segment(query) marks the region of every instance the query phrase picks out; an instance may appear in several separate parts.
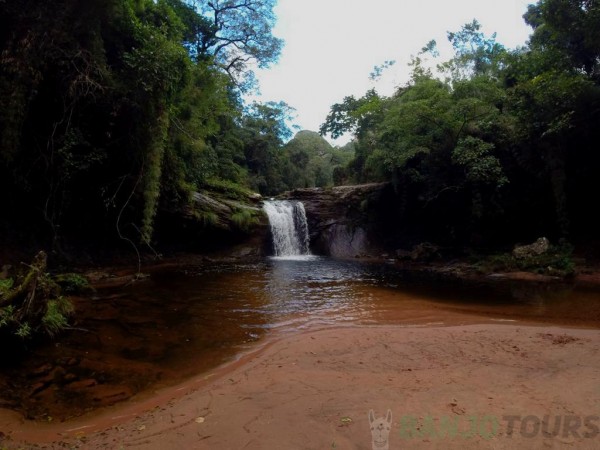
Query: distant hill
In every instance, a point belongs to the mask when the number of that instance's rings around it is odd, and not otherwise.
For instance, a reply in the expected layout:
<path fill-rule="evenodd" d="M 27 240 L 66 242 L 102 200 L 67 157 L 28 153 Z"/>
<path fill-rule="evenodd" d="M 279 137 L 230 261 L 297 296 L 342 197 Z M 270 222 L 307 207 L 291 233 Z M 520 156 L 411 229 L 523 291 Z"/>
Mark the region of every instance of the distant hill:
<path fill-rule="evenodd" d="M 304 130 L 297 133 L 294 138 L 285 145 L 283 149 L 285 161 L 283 171 L 284 181 L 290 189 L 310 187 L 325 187 L 334 185 L 335 174 L 346 166 L 354 157 L 353 147 L 349 145 L 342 148 L 332 147 L 318 132 Z"/>

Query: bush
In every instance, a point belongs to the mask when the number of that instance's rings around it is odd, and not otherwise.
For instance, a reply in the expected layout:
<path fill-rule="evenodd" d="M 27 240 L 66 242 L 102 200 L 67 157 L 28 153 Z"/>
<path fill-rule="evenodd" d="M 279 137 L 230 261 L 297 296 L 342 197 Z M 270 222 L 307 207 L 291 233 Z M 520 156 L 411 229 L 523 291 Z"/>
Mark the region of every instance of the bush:
<path fill-rule="evenodd" d="M 490 255 L 485 258 L 477 264 L 480 270 L 485 273 L 496 272 L 526 271 L 541 274 L 568 277 L 574 275 L 575 271 L 575 265 L 572 259 L 573 248 L 569 244 L 563 243 L 556 246 L 550 246 L 548 251 L 539 255 L 530 256 L 525 258 L 516 258 L 510 253 L 506 253 Z"/>
<path fill-rule="evenodd" d="M 54 280 L 61 288 L 63 293 L 74 294 L 79 294 L 83 293 L 88 292 L 92 289 L 88 281 L 84 276 L 74 273 L 67 273 L 54 276 Z"/>
<path fill-rule="evenodd" d="M 88 286 L 86 278 L 75 274 L 66 274 L 56 277 L 56 281 L 46 272 L 47 264 L 47 254 L 41 250 L 34 258 L 26 274 L 19 277 L 13 285 L 13 280 L 2 280 L 0 291 L 0 330 L 3 335 L 14 336 L 23 339 L 29 338 L 39 335 L 46 335 L 52 337 L 68 326 L 68 318 L 73 311 L 73 306 L 67 298 L 62 295 L 61 283 L 69 291 L 79 290 Z"/>
<path fill-rule="evenodd" d="M 13 287 L 14 281 L 11 277 L 7 279 L 0 279 L 0 297 L 4 295 L 7 292 Z"/>
<path fill-rule="evenodd" d="M 68 326 L 68 318 L 73 312 L 73 307 L 70 301 L 61 295 L 55 300 L 48 300 L 46 312 L 42 319 L 42 326 L 49 336 L 54 336 L 64 329 Z"/>

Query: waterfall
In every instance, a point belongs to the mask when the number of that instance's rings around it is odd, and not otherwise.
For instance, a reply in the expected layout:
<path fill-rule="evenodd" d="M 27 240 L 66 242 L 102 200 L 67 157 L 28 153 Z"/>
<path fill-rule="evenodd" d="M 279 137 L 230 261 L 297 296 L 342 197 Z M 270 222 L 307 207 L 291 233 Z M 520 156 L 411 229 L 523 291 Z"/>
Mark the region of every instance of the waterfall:
<path fill-rule="evenodd" d="M 306 255 L 310 255 L 309 244 L 309 233 L 304 206 L 300 201 L 276 200 L 265 201 L 263 208 L 268 216 L 273 240 L 274 255 L 278 257 L 284 257 Z"/>

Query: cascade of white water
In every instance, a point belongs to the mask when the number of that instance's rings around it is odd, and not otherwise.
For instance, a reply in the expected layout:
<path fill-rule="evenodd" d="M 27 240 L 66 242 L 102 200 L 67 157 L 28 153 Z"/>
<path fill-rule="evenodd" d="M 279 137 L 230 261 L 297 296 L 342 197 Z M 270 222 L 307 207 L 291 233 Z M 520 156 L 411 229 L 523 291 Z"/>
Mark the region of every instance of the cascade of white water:
<path fill-rule="evenodd" d="M 310 255 L 309 244 L 309 233 L 304 205 L 298 201 L 276 200 L 265 201 L 263 208 L 268 216 L 272 234 L 274 251 L 275 256 L 287 256 Z"/>

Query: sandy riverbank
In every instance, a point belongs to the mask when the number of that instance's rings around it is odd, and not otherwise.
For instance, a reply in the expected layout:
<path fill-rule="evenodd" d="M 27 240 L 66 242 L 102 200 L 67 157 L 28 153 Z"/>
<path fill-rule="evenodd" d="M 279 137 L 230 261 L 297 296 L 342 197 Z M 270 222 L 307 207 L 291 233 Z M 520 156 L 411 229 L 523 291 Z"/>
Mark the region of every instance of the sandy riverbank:
<path fill-rule="evenodd" d="M 391 326 L 337 328 L 285 336 L 237 362 L 140 403 L 123 405 L 98 415 L 63 424 L 43 424 L 25 423 L 16 415 L 8 412 L 0 415 L 0 429 L 4 434 L 1 444 L 9 448 L 32 447 L 33 441 L 43 448 L 66 448 L 207 449 L 371 449 L 371 436 L 367 415 L 371 408 L 381 417 L 389 408 L 393 414 L 388 448 L 501 449 L 600 448 L 600 419 L 591 417 L 600 414 L 600 333 L 596 330 L 506 325 L 467 325 L 469 326 L 404 328 Z M 543 429 L 552 432 L 559 419 L 559 436 L 543 437 Z M 529 417 L 523 429 L 523 419 L 508 419 L 507 416 Z M 512 437 L 507 436 L 512 420 Z M 469 432 L 475 422 L 476 432 Z"/>

